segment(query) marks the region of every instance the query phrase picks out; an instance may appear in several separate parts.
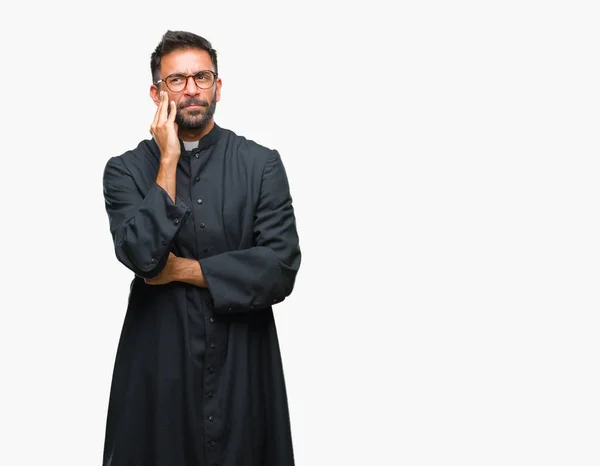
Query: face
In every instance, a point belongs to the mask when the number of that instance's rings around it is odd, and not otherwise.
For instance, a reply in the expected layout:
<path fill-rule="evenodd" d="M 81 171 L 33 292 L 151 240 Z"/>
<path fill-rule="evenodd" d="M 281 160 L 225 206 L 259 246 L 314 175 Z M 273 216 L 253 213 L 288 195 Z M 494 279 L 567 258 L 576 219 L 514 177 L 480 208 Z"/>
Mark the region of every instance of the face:
<path fill-rule="evenodd" d="M 169 101 L 174 100 L 177 107 L 176 122 L 182 130 L 202 130 L 213 118 L 217 103 L 220 99 L 221 81 L 220 77 L 210 89 L 202 89 L 196 86 L 194 79 L 189 78 L 184 89 L 178 92 L 173 92 L 163 83 L 151 86 L 150 94 L 157 106 L 160 100 L 159 91 L 163 90 L 168 93 Z M 160 73 L 160 80 L 174 73 L 190 75 L 202 70 L 214 70 L 210 56 L 207 51 L 194 49 L 177 50 L 163 56 L 161 60 Z"/>

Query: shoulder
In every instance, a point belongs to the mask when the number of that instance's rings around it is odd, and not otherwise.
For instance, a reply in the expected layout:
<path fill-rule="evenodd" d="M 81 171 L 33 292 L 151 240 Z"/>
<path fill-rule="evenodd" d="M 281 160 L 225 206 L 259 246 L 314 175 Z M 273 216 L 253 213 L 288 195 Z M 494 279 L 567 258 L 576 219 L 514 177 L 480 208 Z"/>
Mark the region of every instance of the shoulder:
<path fill-rule="evenodd" d="M 231 130 L 222 128 L 221 140 L 226 144 L 226 153 L 233 157 L 240 159 L 244 162 L 263 167 L 269 162 L 279 158 L 278 151 L 272 148 L 259 143 L 254 140 L 242 135 L 240 135 Z"/>
<path fill-rule="evenodd" d="M 110 157 L 106 162 L 104 171 L 121 171 L 135 172 L 139 170 L 144 170 L 144 168 L 157 166 L 160 158 L 160 153 L 157 145 L 153 139 L 147 139 L 141 141 L 138 146 L 119 155 Z"/>

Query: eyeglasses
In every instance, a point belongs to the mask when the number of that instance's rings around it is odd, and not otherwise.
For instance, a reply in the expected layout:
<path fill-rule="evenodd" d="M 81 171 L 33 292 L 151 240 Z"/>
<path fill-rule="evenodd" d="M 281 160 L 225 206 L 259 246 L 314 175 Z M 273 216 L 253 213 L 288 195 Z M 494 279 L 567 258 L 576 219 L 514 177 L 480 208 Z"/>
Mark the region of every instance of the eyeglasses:
<path fill-rule="evenodd" d="M 187 75 L 178 73 L 172 74 L 163 79 L 157 81 L 153 84 L 157 85 L 162 82 L 173 92 L 180 92 L 185 88 L 189 77 L 193 77 L 196 86 L 202 89 L 208 89 L 212 87 L 216 81 L 218 74 L 210 70 L 203 70 L 193 74 Z"/>

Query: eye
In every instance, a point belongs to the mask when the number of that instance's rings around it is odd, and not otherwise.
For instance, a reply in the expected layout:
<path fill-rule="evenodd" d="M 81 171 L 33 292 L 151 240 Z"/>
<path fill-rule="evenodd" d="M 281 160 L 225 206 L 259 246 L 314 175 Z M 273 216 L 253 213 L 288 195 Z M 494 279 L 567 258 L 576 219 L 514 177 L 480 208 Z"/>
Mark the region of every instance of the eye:
<path fill-rule="evenodd" d="M 185 81 L 185 77 L 181 75 L 174 75 L 167 78 L 168 83 L 171 84 L 178 84 Z"/>

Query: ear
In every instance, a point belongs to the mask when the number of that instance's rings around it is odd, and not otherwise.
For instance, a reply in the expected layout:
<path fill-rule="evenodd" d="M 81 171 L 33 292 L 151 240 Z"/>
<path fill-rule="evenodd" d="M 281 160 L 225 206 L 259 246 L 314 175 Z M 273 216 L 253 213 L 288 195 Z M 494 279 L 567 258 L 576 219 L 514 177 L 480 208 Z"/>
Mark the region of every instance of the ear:
<path fill-rule="evenodd" d="M 219 102 L 220 100 L 221 93 L 222 81 L 220 77 L 218 79 L 217 77 L 216 90 L 216 102 Z"/>
<path fill-rule="evenodd" d="M 150 90 L 149 92 L 150 96 L 156 105 L 158 106 L 160 102 L 160 93 L 156 85 L 151 85 Z"/>

